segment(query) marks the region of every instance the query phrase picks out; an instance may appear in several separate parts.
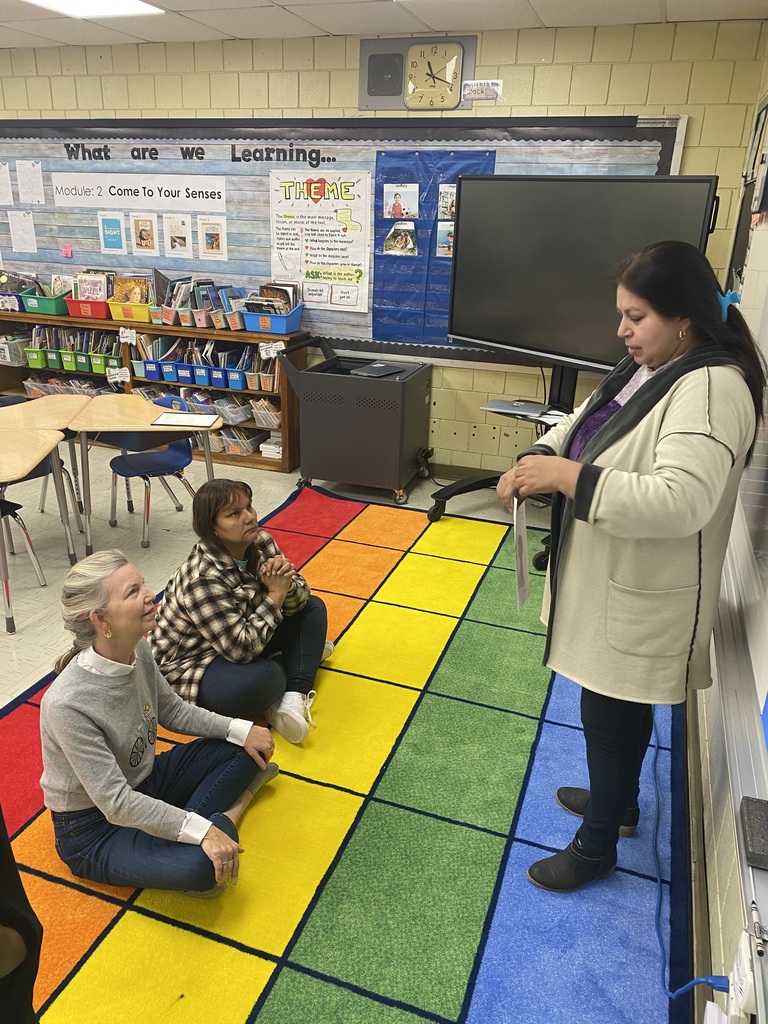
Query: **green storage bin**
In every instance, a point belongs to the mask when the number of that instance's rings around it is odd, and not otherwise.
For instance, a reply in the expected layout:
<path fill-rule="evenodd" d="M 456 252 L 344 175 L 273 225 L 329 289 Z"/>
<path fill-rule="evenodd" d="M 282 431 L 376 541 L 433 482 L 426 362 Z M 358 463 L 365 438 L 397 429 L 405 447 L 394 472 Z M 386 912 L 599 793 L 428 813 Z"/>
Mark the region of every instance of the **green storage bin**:
<path fill-rule="evenodd" d="M 66 300 L 67 297 L 71 297 L 71 291 L 55 297 L 46 296 L 25 292 L 21 293 L 22 300 L 26 311 L 31 312 L 48 315 L 66 315 L 68 311 Z"/>
<path fill-rule="evenodd" d="M 47 367 L 55 369 L 63 369 L 61 350 L 46 350 L 46 355 Z"/>
<path fill-rule="evenodd" d="M 74 371 L 77 369 L 76 358 L 76 353 L 72 351 L 61 350 L 61 360 L 63 369 L 70 371 Z"/>
<path fill-rule="evenodd" d="M 33 368 L 46 368 L 47 366 L 46 351 L 41 349 L 25 348 L 25 356 L 27 364 L 28 365 Z"/>
<path fill-rule="evenodd" d="M 77 351 L 75 354 L 77 370 L 81 372 L 91 372 L 91 359 L 88 353 Z"/>
<path fill-rule="evenodd" d="M 92 353 L 90 356 L 91 368 L 94 373 L 104 374 L 106 371 L 106 355 L 102 353 Z"/>

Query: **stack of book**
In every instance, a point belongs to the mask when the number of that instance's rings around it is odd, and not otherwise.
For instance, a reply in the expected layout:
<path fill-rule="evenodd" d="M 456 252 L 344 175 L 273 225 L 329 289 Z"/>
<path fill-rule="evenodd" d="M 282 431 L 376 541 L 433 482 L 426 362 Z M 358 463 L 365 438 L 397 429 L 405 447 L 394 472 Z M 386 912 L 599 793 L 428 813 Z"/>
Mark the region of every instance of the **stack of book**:
<path fill-rule="evenodd" d="M 247 312 L 274 315 L 287 315 L 300 302 L 300 286 L 295 283 L 284 283 L 271 282 L 261 285 L 257 291 L 249 293 L 245 298 L 243 307 Z"/>

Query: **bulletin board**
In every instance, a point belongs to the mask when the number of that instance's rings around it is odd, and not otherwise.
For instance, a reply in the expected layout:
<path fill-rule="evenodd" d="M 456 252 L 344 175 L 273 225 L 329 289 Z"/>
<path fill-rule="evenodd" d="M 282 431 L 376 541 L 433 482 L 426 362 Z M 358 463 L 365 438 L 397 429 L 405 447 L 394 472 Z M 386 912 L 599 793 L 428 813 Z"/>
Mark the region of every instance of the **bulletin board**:
<path fill-rule="evenodd" d="M 306 304 L 301 328 L 328 337 L 420 345 L 446 344 L 452 248 L 452 189 L 459 174 L 668 174 L 677 172 L 685 117 L 622 118 L 333 120 L 302 125 L 293 120 L 242 123 L 210 121 L 16 122 L 0 126 L 0 261 L 5 269 L 32 272 L 43 278 L 93 268 L 143 272 L 156 267 L 171 275 L 190 274 L 250 288 L 269 280 L 300 281 Z"/>

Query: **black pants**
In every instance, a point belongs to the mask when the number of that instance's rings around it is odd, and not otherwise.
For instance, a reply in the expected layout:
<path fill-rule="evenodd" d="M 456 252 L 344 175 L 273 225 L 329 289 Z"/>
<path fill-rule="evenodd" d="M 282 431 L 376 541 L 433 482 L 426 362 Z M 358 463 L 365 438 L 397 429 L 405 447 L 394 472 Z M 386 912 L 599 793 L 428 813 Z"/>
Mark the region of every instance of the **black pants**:
<path fill-rule="evenodd" d="M 604 696 L 582 687 L 581 713 L 586 745 L 591 797 L 586 809 L 583 823 L 578 832 L 579 841 L 589 856 L 602 856 L 615 850 L 618 840 L 618 831 L 627 808 L 637 806 L 640 772 L 653 728 L 653 705 L 640 704 Z"/>

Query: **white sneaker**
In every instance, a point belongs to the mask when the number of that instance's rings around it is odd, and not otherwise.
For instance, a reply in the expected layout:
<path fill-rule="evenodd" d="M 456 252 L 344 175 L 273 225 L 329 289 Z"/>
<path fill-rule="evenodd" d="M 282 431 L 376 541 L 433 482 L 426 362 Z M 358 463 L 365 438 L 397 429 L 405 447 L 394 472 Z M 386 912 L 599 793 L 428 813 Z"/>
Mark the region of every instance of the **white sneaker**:
<path fill-rule="evenodd" d="M 307 736 L 309 731 L 309 725 L 315 726 L 310 709 L 316 695 L 314 690 L 308 694 L 304 694 L 297 691 L 287 691 L 279 702 L 267 709 L 265 716 L 270 725 L 289 742 L 295 744 L 301 743 Z"/>
<path fill-rule="evenodd" d="M 326 639 L 324 646 L 322 654 L 320 660 L 321 663 L 328 659 L 332 654 L 334 650 L 334 643 Z"/>

